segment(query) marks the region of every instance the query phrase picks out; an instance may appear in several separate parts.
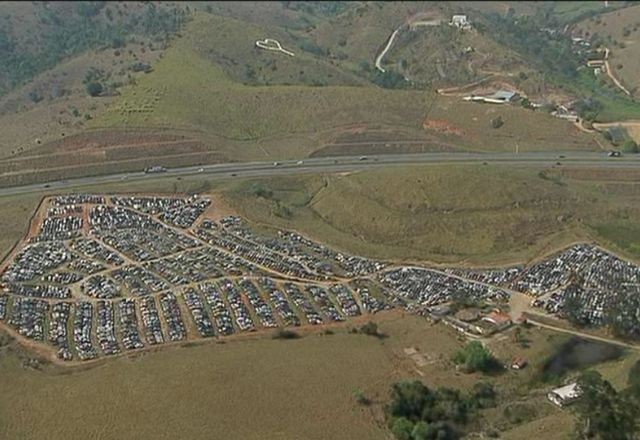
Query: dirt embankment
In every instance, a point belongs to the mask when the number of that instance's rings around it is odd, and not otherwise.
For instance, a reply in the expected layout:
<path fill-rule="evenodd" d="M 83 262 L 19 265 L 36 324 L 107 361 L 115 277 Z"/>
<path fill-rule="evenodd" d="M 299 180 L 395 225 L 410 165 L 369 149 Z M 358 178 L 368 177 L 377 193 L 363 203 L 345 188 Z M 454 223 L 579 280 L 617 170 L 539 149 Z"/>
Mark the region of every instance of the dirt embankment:
<path fill-rule="evenodd" d="M 226 159 L 221 153 L 213 149 L 199 138 L 197 133 L 182 133 L 145 130 L 92 130 L 42 145 L 24 156 L 0 159 L 0 185 L 7 186 L 26 184 L 115 172 L 126 172 L 139 171 L 148 166 L 159 165 L 169 167 L 186 166 L 220 162 Z"/>

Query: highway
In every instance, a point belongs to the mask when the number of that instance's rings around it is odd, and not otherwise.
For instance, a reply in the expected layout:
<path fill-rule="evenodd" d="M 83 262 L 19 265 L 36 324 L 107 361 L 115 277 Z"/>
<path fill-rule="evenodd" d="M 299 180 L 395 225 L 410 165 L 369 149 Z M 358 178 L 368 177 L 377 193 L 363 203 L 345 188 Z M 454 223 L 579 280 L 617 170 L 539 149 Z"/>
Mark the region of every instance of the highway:
<path fill-rule="evenodd" d="M 640 155 L 626 155 L 616 158 L 607 157 L 606 152 L 541 152 L 537 153 L 432 153 L 327 157 L 296 160 L 230 163 L 172 168 L 163 173 L 144 173 L 143 171 L 86 177 L 20 186 L 0 188 L 0 196 L 17 195 L 37 192 L 62 190 L 90 185 L 123 182 L 132 182 L 164 178 L 173 178 L 197 175 L 209 178 L 255 177 L 307 173 L 336 173 L 396 166 L 456 164 L 499 165 L 514 167 L 519 166 L 558 166 L 575 167 L 640 168 Z"/>

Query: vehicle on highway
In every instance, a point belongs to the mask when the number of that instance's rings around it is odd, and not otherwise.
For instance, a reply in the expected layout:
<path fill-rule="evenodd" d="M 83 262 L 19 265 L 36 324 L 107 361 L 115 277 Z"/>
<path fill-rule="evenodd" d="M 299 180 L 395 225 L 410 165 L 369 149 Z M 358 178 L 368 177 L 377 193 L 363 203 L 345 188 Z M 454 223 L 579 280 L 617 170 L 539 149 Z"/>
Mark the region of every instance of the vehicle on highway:
<path fill-rule="evenodd" d="M 166 172 L 167 170 L 165 167 L 161 166 L 152 166 L 145 168 L 144 172 L 148 174 L 151 173 L 159 173 Z"/>
<path fill-rule="evenodd" d="M 276 161 L 277 162 L 273 162 L 273 166 L 276 167 L 280 165 L 280 163 Z"/>
<path fill-rule="evenodd" d="M 235 173 L 231 173 L 231 177 L 235 177 L 238 175 Z"/>
<path fill-rule="evenodd" d="M 564 155 L 560 155 L 559 157 L 560 159 L 564 159 L 566 157 Z"/>
<path fill-rule="evenodd" d="M 50 184 L 46 184 L 45 183 L 44 188 L 50 188 Z"/>
<path fill-rule="evenodd" d="M 304 164 L 304 161 L 300 160 L 296 162 L 297 165 L 301 165 Z"/>
<path fill-rule="evenodd" d="M 360 156 L 359 159 L 361 161 L 367 160 L 369 158 L 366 156 Z"/>
<path fill-rule="evenodd" d="M 622 155 L 620 151 L 613 151 L 613 150 L 608 152 L 608 157 L 621 157 Z"/>
<path fill-rule="evenodd" d="M 204 172 L 204 168 L 199 168 L 198 171 L 200 173 Z"/>

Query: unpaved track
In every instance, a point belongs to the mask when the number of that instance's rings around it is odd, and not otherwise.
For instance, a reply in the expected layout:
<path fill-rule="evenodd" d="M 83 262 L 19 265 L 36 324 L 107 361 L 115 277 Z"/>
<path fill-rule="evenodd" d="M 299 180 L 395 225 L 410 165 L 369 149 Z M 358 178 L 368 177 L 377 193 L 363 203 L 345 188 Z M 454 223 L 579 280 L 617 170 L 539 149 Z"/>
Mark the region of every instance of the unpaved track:
<path fill-rule="evenodd" d="M 609 56 L 610 52 L 608 48 L 605 48 L 605 60 L 604 62 L 607 76 L 611 79 L 618 88 L 626 94 L 626 95 L 631 96 L 631 94 L 621 83 L 613 73 L 609 62 Z"/>
<path fill-rule="evenodd" d="M 393 31 L 385 47 L 376 58 L 375 62 L 375 66 L 380 72 L 385 73 L 386 71 L 381 65 L 382 60 L 388 51 L 391 47 L 397 35 L 401 29 L 405 24 Z"/>

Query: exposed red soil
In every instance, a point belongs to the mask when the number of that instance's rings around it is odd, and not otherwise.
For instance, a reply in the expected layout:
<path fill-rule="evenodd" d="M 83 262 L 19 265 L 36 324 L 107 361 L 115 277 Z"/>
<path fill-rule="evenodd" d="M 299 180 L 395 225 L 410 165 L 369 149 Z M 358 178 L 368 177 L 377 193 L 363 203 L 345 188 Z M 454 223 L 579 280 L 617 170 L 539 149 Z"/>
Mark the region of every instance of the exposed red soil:
<path fill-rule="evenodd" d="M 444 134 L 451 134 L 459 136 L 464 136 L 464 131 L 460 128 L 453 124 L 445 120 L 434 120 L 426 119 L 423 123 L 423 127 L 427 130 L 432 130 Z"/>

